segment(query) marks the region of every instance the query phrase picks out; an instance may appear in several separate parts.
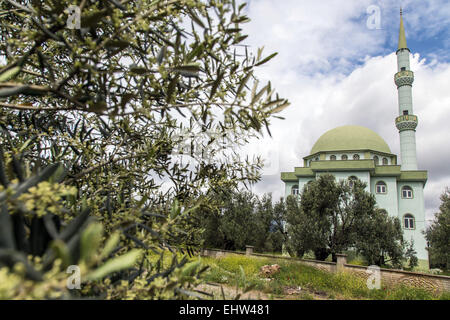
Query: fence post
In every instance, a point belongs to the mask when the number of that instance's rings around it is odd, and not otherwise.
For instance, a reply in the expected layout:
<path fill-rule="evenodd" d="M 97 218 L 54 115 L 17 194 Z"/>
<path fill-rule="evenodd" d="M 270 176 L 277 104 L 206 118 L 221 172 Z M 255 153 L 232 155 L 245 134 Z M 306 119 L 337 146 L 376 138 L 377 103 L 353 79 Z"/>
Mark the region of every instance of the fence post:
<path fill-rule="evenodd" d="M 347 255 L 345 254 L 336 254 L 337 260 L 336 266 L 337 272 L 343 272 L 345 267 L 344 265 L 347 264 Z"/>
<path fill-rule="evenodd" d="M 246 255 L 249 256 L 253 254 L 253 252 L 254 246 L 246 245 Z"/>

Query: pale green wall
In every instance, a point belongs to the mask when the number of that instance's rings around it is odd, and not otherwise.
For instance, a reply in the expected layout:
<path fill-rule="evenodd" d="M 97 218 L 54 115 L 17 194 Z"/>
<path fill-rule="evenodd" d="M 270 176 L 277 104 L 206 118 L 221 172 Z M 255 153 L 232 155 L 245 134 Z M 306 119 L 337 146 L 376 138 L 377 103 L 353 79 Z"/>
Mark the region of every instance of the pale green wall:
<path fill-rule="evenodd" d="M 410 70 L 410 58 L 409 60 L 410 52 L 407 50 L 403 50 L 399 52 L 398 52 L 397 56 L 398 66 L 398 71 L 401 71 L 401 67 L 405 67 L 407 69 L 405 70 Z"/>
<path fill-rule="evenodd" d="M 399 205 L 398 216 L 401 219 L 403 228 L 403 216 L 408 213 L 412 214 L 415 219 L 415 230 L 404 230 L 405 239 L 409 241 L 413 236 L 417 253 L 419 259 L 428 259 L 428 254 L 426 249 L 426 241 L 424 235 L 421 233 L 426 229 L 425 220 L 425 212 L 424 201 L 423 182 L 399 182 L 398 187 L 398 193 L 397 193 Z M 413 199 L 403 199 L 401 193 L 401 188 L 404 186 L 410 186 L 413 190 Z"/>
<path fill-rule="evenodd" d="M 417 162 L 416 151 L 416 147 L 415 130 L 406 130 L 400 132 L 400 137 L 401 159 L 402 160 L 401 167 L 402 171 L 416 170 L 418 169 Z"/>
<path fill-rule="evenodd" d="M 398 217 L 398 203 L 397 182 L 396 177 L 371 177 L 371 184 L 370 188 L 373 195 L 374 193 L 377 203 L 377 207 L 384 209 L 388 212 L 390 216 Z M 376 183 L 380 181 L 386 182 L 387 188 L 387 194 L 376 194 Z"/>

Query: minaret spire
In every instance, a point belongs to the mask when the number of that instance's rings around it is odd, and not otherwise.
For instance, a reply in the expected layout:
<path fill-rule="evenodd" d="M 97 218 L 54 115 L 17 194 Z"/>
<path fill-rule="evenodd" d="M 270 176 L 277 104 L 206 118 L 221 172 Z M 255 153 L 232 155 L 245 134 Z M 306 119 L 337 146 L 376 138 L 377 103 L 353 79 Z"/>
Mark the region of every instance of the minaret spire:
<path fill-rule="evenodd" d="M 408 49 L 406 39 L 404 24 L 403 19 L 403 11 L 401 7 L 400 10 L 400 28 L 399 35 L 398 50 L 403 49 Z"/>
<path fill-rule="evenodd" d="M 400 22 L 399 43 L 397 53 L 397 57 L 398 71 L 395 75 L 395 83 L 397 86 L 398 92 L 399 114 L 395 121 L 400 137 L 401 157 L 402 161 L 401 170 L 406 171 L 417 170 L 416 145 L 415 132 L 418 122 L 418 118 L 413 112 L 412 89 L 412 85 L 414 81 L 414 74 L 410 69 L 410 51 L 407 46 L 404 26 L 403 21 L 403 13 L 401 8 L 400 10 Z"/>

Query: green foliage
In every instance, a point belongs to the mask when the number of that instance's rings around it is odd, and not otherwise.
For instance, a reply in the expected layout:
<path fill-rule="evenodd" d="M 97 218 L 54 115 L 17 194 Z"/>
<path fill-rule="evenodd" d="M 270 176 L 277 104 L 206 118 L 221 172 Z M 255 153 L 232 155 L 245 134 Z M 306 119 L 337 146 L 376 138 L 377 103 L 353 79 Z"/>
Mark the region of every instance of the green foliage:
<path fill-rule="evenodd" d="M 450 292 L 445 292 L 439 297 L 440 299 L 441 300 L 450 300 Z"/>
<path fill-rule="evenodd" d="M 341 253 L 350 248 L 354 248 L 364 257 L 368 264 L 384 265 L 388 256 L 394 266 L 401 266 L 406 253 L 410 262 L 414 264 L 416 258 L 413 251 L 404 252 L 405 244 L 399 220 L 388 216 L 386 211 L 375 208 L 375 197 L 364 190 L 366 185 L 358 180 L 354 181 L 352 186 L 344 181 L 336 182 L 334 176 L 330 174 L 323 174 L 316 180 L 312 181 L 306 185 L 301 195 L 300 201 L 296 198 L 289 196 L 286 202 L 287 217 L 289 241 L 288 246 L 290 251 L 300 257 L 306 252 L 310 250 L 314 252 L 316 259 L 324 260 L 331 254 L 334 262 L 336 253 Z"/>
<path fill-rule="evenodd" d="M 419 262 L 417 257 L 416 255 L 417 253 L 414 247 L 414 241 L 412 238 L 411 240 L 407 246 L 405 252 L 404 257 L 408 262 L 408 268 L 412 270 L 413 269 L 418 266 Z"/>
<path fill-rule="evenodd" d="M 429 244 L 430 261 L 433 266 L 449 270 L 450 268 L 450 189 L 447 188 L 441 196 L 441 202 L 440 211 L 435 215 L 435 219 L 429 228 L 425 231 L 425 236 Z"/>
<path fill-rule="evenodd" d="M 355 247 L 360 254 L 366 259 L 368 265 L 376 265 L 381 266 L 387 263 L 386 257 L 388 256 L 392 265 L 398 268 L 402 267 L 402 259 L 404 258 L 403 245 L 407 243 L 403 239 L 403 232 L 398 218 L 390 217 L 386 211 L 382 209 L 375 209 L 369 214 L 361 218 L 357 227 L 356 240 L 357 238 Z M 408 251 L 407 258 L 416 259 L 413 251 Z"/>
<path fill-rule="evenodd" d="M 249 192 L 237 192 L 232 194 L 225 205 L 221 218 L 221 223 L 219 229 L 224 236 L 225 248 L 233 250 L 244 250 L 246 245 L 252 245 L 255 241 L 255 233 L 251 232 L 252 228 L 256 223 L 255 209 L 257 202 L 255 195 Z"/>
<path fill-rule="evenodd" d="M 283 228 L 284 212 L 282 201 L 273 205 L 271 196 L 265 195 L 261 198 L 249 191 L 232 190 L 220 190 L 213 199 L 218 209 L 212 209 L 211 206 L 202 206 L 196 212 L 198 224 L 204 230 L 203 237 L 205 247 L 219 248 L 230 250 L 245 250 L 245 245 L 250 245 L 254 246 L 256 251 L 263 252 L 281 252 L 284 237 Z"/>
<path fill-rule="evenodd" d="M 399 285 L 393 290 L 391 294 L 389 294 L 387 298 L 390 300 L 431 300 L 434 298 L 432 294 L 428 291 L 422 288 L 410 287 L 403 285 Z"/>
<path fill-rule="evenodd" d="M 273 58 L 273 53 L 263 57 L 261 49 L 255 56 L 242 44 L 246 37 L 239 26 L 249 20 L 243 12 L 244 5 L 237 6 L 234 0 L 205 1 L 177 0 L 85 1 L 81 5 L 81 29 L 67 28 L 67 9 L 74 1 L 22 1 L 1 1 L 1 4 L 0 69 L 0 256 L 2 281 L 14 287 L 38 288 L 39 293 L 31 293 L 30 289 L 22 290 L 27 298 L 48 298 L 89 296 L 112 299 L 174 299 L 199 298 L 191 291 L 203 269 L 197 264 L 188 264 L 188 258 L 201 243 L 201 230 L 196 226 L 193 213 L 201 206 L 212 202 L 214 191 L 258 181 L 262 159 L 243 159 L 224 140 L 240 145 L 267 130 L 273 115 L 288 106 L 288 102 L 276 95 L 270 83 L 260 85 L 253 73 L 255 68 Z M 64 268 L 69 262 L 84 265 L 82 288 L 68 293 L 63 280 Z M 172 252 L 171 264 L 162 263 L 167 250 Z M 182 147 L 195 142 L 187 154 Z"/>

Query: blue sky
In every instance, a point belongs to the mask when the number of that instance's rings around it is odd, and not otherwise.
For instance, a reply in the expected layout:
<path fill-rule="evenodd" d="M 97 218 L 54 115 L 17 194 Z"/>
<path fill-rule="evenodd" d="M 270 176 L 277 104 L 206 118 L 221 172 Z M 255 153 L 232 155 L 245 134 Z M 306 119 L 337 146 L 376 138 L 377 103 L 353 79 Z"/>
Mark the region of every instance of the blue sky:
<path fill-rule="evenodd" d="M 273 139 L 265 138 L 252 144 L 250 149 L 263 155 L 270 149 L 276 151 L 279 170 L 275 173 L 266 174 L 261 182 L 254 187 L 254 191 L 259 193 L 272 192 L 274 199 L 283 196 L 284 188 L 279 176 L 280 171 L 290 171 L 296 166 L 303 166 L 302 158 L 308 155 L 313 144 L 323 133 L 340 125 L 353 124 L 366 126 L 382 136 L 395 154 L 399 155 L 399 134 L 393 122 L 398 113 L 397 90 L 392 78 L 396 72 L 396 54 L 399 26 L 399 9 L 402 2 L 408 46 L 411 50 L 411 67 L 416 77 L 413 89 L 414 113 L 420 118 L 416 134 L 419 169 L 429 170 L 429 178 L 425 190 L 425 205 L 428 219 L 432 219 L 440 204 L 439 196 L 450 184 L 450 142 L 450 127 L 448 123 L 450 108 L 450 2 L 446 0 L 382 0 L 251 0 L 247 9 L 251 22 L 243 26 L 249 43 L 255 52 L 257 47 L 264 46 L 265 55 L 274 52 L 279 53 L 270 63 L 259 68 L 256 75 L 263 81 L 270 81 L 280 94 L 291 101 L 291 106 L 281 113 L 286 120 L 274 120 L 271 129 Z M 369 28 L 367 23 L 375 6 L 379 13 L 380 29 Z"/>
<path fill-rule="evenodd" d="M 420 8 L 416 8 L 412 5 L 404 9 L 404 19 L 406 34 L 408 41 L 408 46 L 412 52 L 419 52 L 423 57 L 434 58 L 441 62 L 450 62 L 450 16 L 443 16 L 444 13 L 448 14 L 448 8 L 450 4 L 442 2 L 442 7 L 435 4 L 427 15 L 421 16 Z M 385 45 L 383 46 L 384 52 L 388 51 L 395 50 L 398 42 L 398 31 L 399 23 L 397 13 L 394 6 L 390 6 L 382 10 L 382 17 L 385 17 L 382 27 L 386 29 L 387 36 Z M 424 6 L 430 7 L 433 1 L 422 1 Z M 440 12 L 435 16 L 436 11 Z"/>
<path fill-rule="evenodd" d="M 335 57 L 329 57 L 330 65 L 313 70 L 313 72 L 325 72 L 331 69 L 336 69 L 345 73 L 351 72 L 355 66 L 363 65 L 363 58 L 367 55 L 373 56 L 386 55 L 396 50 L 398 42 L 399 16 L 400 2 L 403 6 L 405 27 L 409 46 L 412 52 L 420 52 L 421 56 L 431 60 L 435 59 L 441 62 L 450 62 L 450 3 L 446 0 L 431 0 L 399 1 L 387 0 L 383 1 L 363 0 L 356 1 L 352 0 L 324 0 L 318 5 L 316 1 L 304 0 L 300 1 L 284 0 L 279 1 L 265 0 L 253 0 L 248 2 L 247 12 L 254 22 L 262 19 L 260 14 L 266 7 L 271 9 L 266 12 L 275 15 L 279 13 L 288 14 L 288 20 L 295 16 L 295 11 L 302 10 L 316 19 L 317 27 L 304 28 L 313 31 L 325 30 L 326 34 L 320 37 L 322 41 L 331 41 L 335 34 L 340 35 L 345 34 L 351 42 L 352 34 L 358 37 L 366 37 L 371 40 L 360 47 L 352 47 L 354 55 L 349 52 L 344 57 L 338 53 L 343 49 L 347 52 L 349 48 L 343 48 L 347 41 L 343 41 L 340 46 L 333 43 L 335 50 Z M 371 16 L 367 10 L 372 6 L 379 8 L 379 29 L 371 29 L 366 25 Z M 336 22 L 333 26 L 328 23 L 328 11 L 341 11 L 345 14 L 340 17 L 334 14 Z M 311 33 L 310 41 L 303 42 L 303 47 L 312 44 L 318 37 Z M 308 19 L 300 20 L 294 25 L 303 26 L 308 23 Z M 343 58 L 349 63 L 348 68 L 342 69 L 342 62 Z M 283 25 L 282 21 L 273 27 Z"/>

